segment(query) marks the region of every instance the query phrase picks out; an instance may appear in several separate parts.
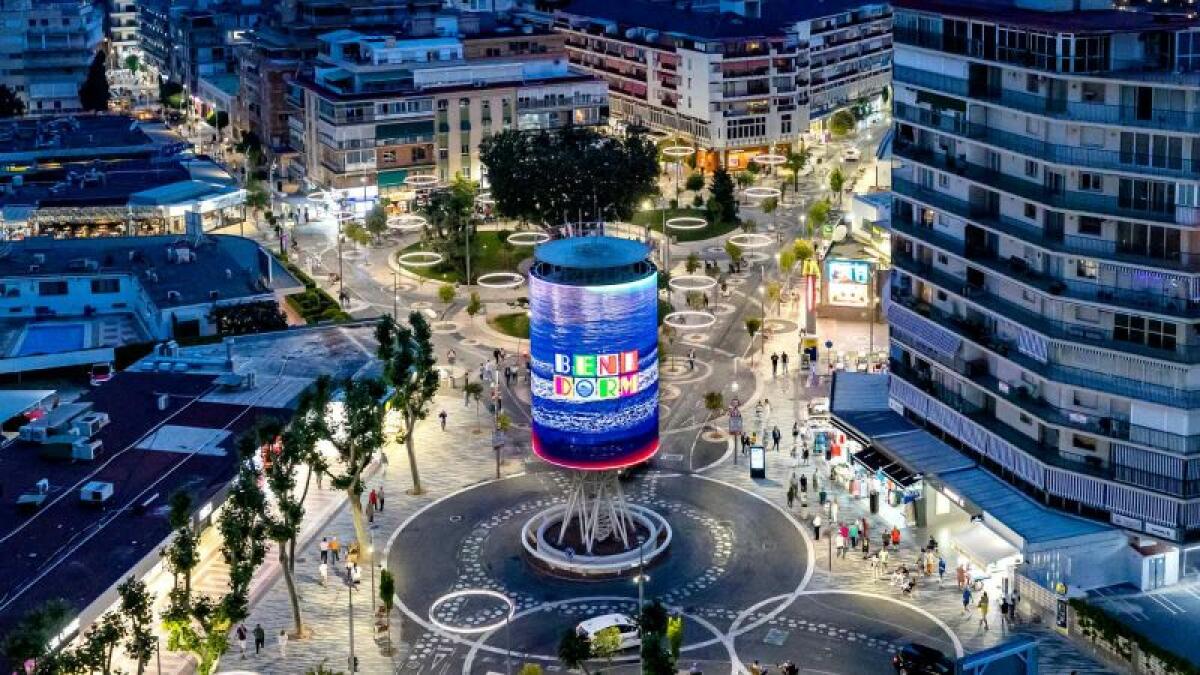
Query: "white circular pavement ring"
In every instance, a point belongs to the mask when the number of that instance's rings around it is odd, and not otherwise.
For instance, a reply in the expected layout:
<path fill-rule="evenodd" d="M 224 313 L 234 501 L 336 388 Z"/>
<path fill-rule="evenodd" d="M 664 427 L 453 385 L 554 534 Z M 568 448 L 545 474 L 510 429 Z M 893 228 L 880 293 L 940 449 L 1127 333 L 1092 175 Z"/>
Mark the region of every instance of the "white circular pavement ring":
<path fill-rule="evenodd" d="M 726 279 L 726 284 L 729 286 L 739 286 L 743 285 L 747 283 L 747 279 L 733 276 Z"/>
<path fill-rule="evenodd" d="M 708 328 L 714 325 L 716 320 L 712 314 L 707 312 L 695 310 L 678 310 L 667 314 L 663 319 L 663 324 L 679 330 L 698 330 Z"/>
<path fill-rule="evenodd" d="M 445 259 L 442 254 L 430 251 L 415 251 L 399 255 L 396 260 L 399 265 L 407 267 L 423 268 L 432 267 L 442 263 Z"/>
<path fill-rule="evenodd" d="M 504 625 L 512 620 L 516 611 L 515 603 L 507 596 L 491 589 L 464 589 L 445 594 L 434 600 L 429 609 L 429 622 L 437 628 L 446 632 L 464 635 L 468 635 L 486 633 Z M 447 603 L 454 600 L 469 597 L 488 598 L 500 601 L 505 607 L 503 619 L 495 623 L 482 625 L 475 625 L 468 627 L 453 627 L 439 620 L 436 616 L 437 610 Z"/>
<path fill-rule="evenodd" d="M 495 289 L 512 289 L 520 287 L 526 280 L 523 276 L 514 272 L 494 272 L 481 275 L 476 278 L 476 284 L 482 288 Z"/>
<path fill-rule="evenodd" d="M 756 164 L 764 166 L 776 166 L 784 164 L 787 160 L 785 156 L 773 153 L 764 153 L 751 157 L 750 161 Z"/>
<path fill-rule="evenodd" d="M 734 305 L 726 303 L 718 303 L 710 305 L 709 310 L 712 313 L 717 316 L 725 316 L 734 313 L 737 309 Z"/>
<path fill-rule="evenodd" d="M 699 230 L 707 227 L 708 223 L 704 218 L 685 216 L 667 219 L 665 222 L 665 227 L 670 230 L 684 231 Z"/>
<path fill-rule="evenodd" d="M 418 310 L 432 309 L 432 303 L 428 301 L 415 301 L 409 304 L 411 309 Z"/>
<path fill-rule="evenodd" d="M 775 243 L 775 239 L 769 235 L 758 233 L 741 233 L 729 236 L 728 241 L 734 244 L 741 249 L 746 250 L 769 247 Z"/>
<path fill-rule="evenodd" d="M 430 324 L 431 332 L 435 334 L 446 335 L 455 333 L 458 329 L 458 325 L 452 321 L 436 321 Z"/>
<path fill-rule="evenodd" d="M 308 194 L 305 198 L 313 202 L 329 202 L 332 198 L 331 192 L 323 191 L 315 191 Z"/>
<path fill-rule="evenodd" d="M 556 504 L 537 513 L 524 524 L 521 531 L 522 543 L 527 554 L 540 563 L 553 570 L 584 578 L 621 575 L 642 568 L 667 550 L 673 538 L 673 530 L 664 517 L 655 511 L 637 504 L 627 504 L 630 517 L 648 533 L 643 543 L 629 550 L 607 555 L 591 555 L 558 548 L 547 541 L 546 533 L 551 527 L 560 526 L 567 512 L 567 504 Z"/>
<path fill-rule="evenodd" d="M 777 188 L 766 186 L 757 186 L 748 188 L 743 191 L 743 195 L 751 199 L 757 199 L 778 198 L 782 195 L 782 191 Z"/>
<path fill-rule="evenodd" d="M 772 258 L 768 254 L 758 251 L 745 251 L 742 256 L 744 262 L 748 264 L 757 264 L 769 262 Z"/>
<path fill-rule="evenodd" d="M 404 215 L 389 217 L 387 221 L 388 228 L 400 231 L 409 231 L 424 228 L 428 223 L 425 217 L 415 214 L 406 214 Z"/>
<path fill-rule="evenodd" d="M 548 233 L 542 232 L 516 232 L 511 234 L 507 237 L 506 242 L 514 246 L 535 246 L 550 241 L 552 237 Z"/>
<path fill-rule="evenodd" d="M 661 155 L 677 160 L 693 155 L 695 153 L 695 149 L 689 146 L 679 145 L 672 145 L 661 148 Z"/>
<path fill-rule="evenodd" d="M 681 275 L 671 277 L 669 281 L 669 286 L 672 290 L 684 292 L 703 291 L 709 290 L 713 288 L 717 285 L 717 281 L 713 278 L 705 275 Z"/>
<path fill-rule="evenodd" d="M 682 340 L 689 343 L 696 344 L 704 343 L 708 341 L 710 336 L 704 333 L 689 333 L 683 336 Z"/>
<path fill-rule="evenodd" d="M 413 175 L 405 178 L 403 182 L 406 186 L 416 188 L 430 188 L 436 186 L 440 181 L 436 176 L 430 175 Z"/>

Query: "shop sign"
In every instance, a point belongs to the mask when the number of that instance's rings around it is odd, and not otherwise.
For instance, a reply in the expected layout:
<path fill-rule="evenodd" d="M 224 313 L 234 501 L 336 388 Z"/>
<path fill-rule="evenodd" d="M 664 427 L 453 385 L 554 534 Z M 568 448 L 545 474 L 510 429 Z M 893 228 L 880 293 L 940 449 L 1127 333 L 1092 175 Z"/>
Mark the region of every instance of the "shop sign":
<path fill-rule="evenodd" d="M 1176 529 L 1145 522 L 1145 532 L 1149 534 L 1173 540 L 1178 538 L 1178 533 Z"/>
<path fill-rule="evenodd" d="M 1120 527 L 1141 531 L 1144 523 L 1141 520 L 1121 515 L 1114 513 L 1110 513 L 1110 518 L 1112 523 Z"/>

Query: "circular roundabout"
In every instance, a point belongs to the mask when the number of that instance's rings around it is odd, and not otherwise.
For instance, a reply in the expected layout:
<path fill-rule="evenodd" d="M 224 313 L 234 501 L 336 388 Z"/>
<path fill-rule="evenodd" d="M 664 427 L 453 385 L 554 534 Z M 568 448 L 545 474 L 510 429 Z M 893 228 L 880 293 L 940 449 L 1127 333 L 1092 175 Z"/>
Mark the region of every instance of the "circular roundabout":
<path fill-rule="evenodd" d="M 554 469 L 475 485 L 435 501 L 404 522 L 388 544 L 386 566 L 395 574 L 397 606 L 407 619 L 429 632 L 425 638 L 500 656 L 506 653 L 505 640 L 490 632 L 505 624 L 503 596 L 512 602 L 514 612 L 510 625 L 513 657 L 553 660 L 562 631 L 589 617 L 615 611 L 634 612 L 637 587 L 629 578 L 598 576 L 584 582 L 552 573 L 532 560 L 527 548 L 529 535 L 557 542 L 558 528 L 541 520 L 541 515 L 564 507 L 561 492 L 567 478 Z M 740 489 L 697 476 L 651 473 L 621 483 L 632 508 L 641 513 L 656 513 L 670 533 L 669 548 L 662 537 L 646 541 L 662 551 L 646 566 L 645 597 L 659 598 L 670 607 L 727 607 L 728 618 L 696 616 L 685 622 L 685 650 L 694 657 L 727 659 L 732 642 L 721 634 L 743 609 L 783 595 L 791 597 L 804 590 L 812 573 L 813 549 L 806 533 L 776 505 Z M 763 544 L 771 541 L 771 559 L 787 563 L 763 566 Z M 425 652 L 415 647 L 409 658 L 420 660 Z M 476 589 L 487 589 L 495 595 L 476 598 Z M 487 603 L 459 603 L 463 596 Z M 449 562 L 431 566 L 431 559 Z"/>

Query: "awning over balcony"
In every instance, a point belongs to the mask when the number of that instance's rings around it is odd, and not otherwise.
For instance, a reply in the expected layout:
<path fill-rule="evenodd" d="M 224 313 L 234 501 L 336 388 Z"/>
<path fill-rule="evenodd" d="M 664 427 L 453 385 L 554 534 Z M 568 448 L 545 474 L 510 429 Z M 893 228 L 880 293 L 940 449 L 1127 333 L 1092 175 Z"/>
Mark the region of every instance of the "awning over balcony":
<path fill-rule="evenodd" d="M 907 331 L 937 353 L 949 357 L 955 356 L 962 342 L 961 338 L 956 334 L 935 324 L 929 319 L 920 316 L 905 307 L 895 303 L 890 303 L 887 309 L 887 318 L 889 323 Z"/>
<path fill-rule="evenodd" d="M 952 543 L 974 561 L 986 567 L 997 564 L 1006 559 L 1019 555 L 1019 551 L 1007 541 L 995 533 L 982 523 L 976 522 L 951 534 Z"/>

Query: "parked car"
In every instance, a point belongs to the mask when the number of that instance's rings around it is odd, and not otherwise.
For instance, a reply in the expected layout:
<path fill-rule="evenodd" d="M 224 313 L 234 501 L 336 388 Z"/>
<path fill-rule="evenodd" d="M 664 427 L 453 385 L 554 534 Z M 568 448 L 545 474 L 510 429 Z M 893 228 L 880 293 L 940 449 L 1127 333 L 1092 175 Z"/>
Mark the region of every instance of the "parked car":
<path fill-rule="evenodd" d="M 903 646 L 893 658 L 893 666 L 897 675 L 949 675 L 954 673 L 955 667 L 953 661 L 940 651 L 934 648 L 917 643 L 910 643 Z"/>
<path fill-rule="evenodd" d="M 620 650 L 635 648 L 641 645 L 640 635 L 635 621 L 625 614 L 613 613 L 592 618 L 581 622 L 576 628 L 577 634 L 586 638 L 590 641 L 594 640 L 596 635 L 606 629 L 615 627 L 621 636 Z"/>
<path fill-rule="evenodd" d="M 843 152 L 842 159 L 847 162 L 858 162 L 861 158 L 861 152 L 858 148 L 850 147 Z"/>

